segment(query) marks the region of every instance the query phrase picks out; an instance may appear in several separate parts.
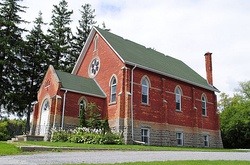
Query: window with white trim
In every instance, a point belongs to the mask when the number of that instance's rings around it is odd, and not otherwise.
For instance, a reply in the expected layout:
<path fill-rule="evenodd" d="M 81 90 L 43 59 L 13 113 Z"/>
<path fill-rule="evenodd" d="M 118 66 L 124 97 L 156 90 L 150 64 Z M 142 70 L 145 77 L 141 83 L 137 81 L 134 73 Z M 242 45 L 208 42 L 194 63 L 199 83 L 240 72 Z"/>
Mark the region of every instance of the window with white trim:
<path fill-rule="evenodd" d="M 83 109 L 83 107 L 86 113 L 86 110 L 87 106 L 86 99 L 85 101 L 84 99 L 80 101 L 79 106 L 79 116 L 80 116 Z"/>
<path fill-rule="evenodd" d="M 183 146 L 183 133 L 179 132 L 177 132 L 176 135 L 177 146 Z"/>
<path fill-rule="evenodd" d="M 98 36 L 96 35 L 94 39 L 94 51 L 96 51 L 98 47 Z"/>
<path fill-rule="evenodd" d="M 116 102 L 116 92 L 117 82 L 115 77 L 113 76 L 111 80 L 110 89 L 111 90 L 110 95 L 110 102 L 112 103 Z"/>
<path fill-rule="evenodd" d="M 143 78 L 142 83 L 142 103 L 145 104 L 149 104 L 149 83 L 147 78 Z"/>
<path fill-rule="evenodd" d="M 181 91 L 179 87 L 177 87 L 175 91 L 175 96 L 176 100 L 175 98 L 176 102 L 176 110 L 181 111 Z"/>
<path fill-rule="evenodd" d="M 144 142 L 146 143 L 144 144 L 149 144 L 150 132 L 151 131 L 147 128 L 141 128 L 141 141 Z"/>
<path fill-rule="evenodd" d="M 202 99 L 202 114 L 203 116 L 207 116 L 207 111 L 206 102 L 206 98 L 203 94 Z"/>
<path fill-rule="evenodd" d="M 209 147 L 209 136 L 208 135 L 204 135 L 204 147 Z"/>

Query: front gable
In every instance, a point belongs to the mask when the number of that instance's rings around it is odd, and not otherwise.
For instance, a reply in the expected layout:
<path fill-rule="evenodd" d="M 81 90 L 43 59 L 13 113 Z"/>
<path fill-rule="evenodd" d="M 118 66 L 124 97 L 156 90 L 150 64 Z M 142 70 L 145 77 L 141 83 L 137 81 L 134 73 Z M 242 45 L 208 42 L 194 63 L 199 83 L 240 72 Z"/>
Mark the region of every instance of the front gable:
<path fill-rule="evenodd" d="M 61 85 L 55 70 L 53 66 L 51 65 L 50 65 L 46 73 L 42 83 L 38 92 L 38 100 L 39 98 L 43 98 L 46 96 L 44 95 L 49 95 L 51 97 L 57 94 L 57 93 L 60 89 Z"/>

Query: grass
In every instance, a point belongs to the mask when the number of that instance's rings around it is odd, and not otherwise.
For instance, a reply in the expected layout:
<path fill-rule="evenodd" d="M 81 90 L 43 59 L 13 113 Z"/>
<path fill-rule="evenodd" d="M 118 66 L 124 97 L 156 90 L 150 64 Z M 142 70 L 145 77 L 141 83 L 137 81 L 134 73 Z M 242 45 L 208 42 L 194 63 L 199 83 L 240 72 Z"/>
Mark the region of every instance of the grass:
<path fill-rule="evenodd" d="M 11 155 L 16 155 L 21 153 L 20 147 L 19 149 L 16 145 L 12 144 L 9 144 L 5 142 L 0 142 L 0 156 Z"/>
<path fill-rule="evenodd" d="M 108 145 L 88 144 L 77 143 L 63 142 L 53 142 L 35 141 L 29 141 L 25 142 L 21 142 L 17 144 L 20 145 L 33 145 L 42 146 L 61 147 L 73 147 L 87 149 L 109 149 L 124 150 L 143 151 L 191 151 L 196 152 L 194 151 L 207 152 L 235 152 L 236 150 L 230 149 L 226 149 L 206 148 L 201 148 L 181 147 L 167 147 L 153 146 L 133 145 Z"/>
<path fill-rule="evenodd" d="M 111 165 L 226 165 L 249 165 L 250 162 L 248 161 L 226 161 L 222 160 L 218 161 L 200 160 L 190 160 L 186 161 L 166 161 L 162 162 L 158 161 L 150 162 L 135 162 L 121 163 L 117 163 Z M 88 165 L 86 164 L 76 164 L 79 165 Z M 91 164 L 94 165 L 96 164 Z M 109 164 L 104 164 L 107 165 Z"/>

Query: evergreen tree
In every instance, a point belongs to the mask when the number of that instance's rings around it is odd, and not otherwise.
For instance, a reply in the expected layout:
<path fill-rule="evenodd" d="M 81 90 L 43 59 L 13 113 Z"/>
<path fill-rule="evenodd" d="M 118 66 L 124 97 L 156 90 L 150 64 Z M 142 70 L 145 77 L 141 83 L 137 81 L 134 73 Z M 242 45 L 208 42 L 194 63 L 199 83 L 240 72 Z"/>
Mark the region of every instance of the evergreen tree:
<path fill-rule="evenodd" d="M 79 27 L 77 27 L 76 38 L 76 45 L 78 49 L 78 55 L 80 54 L 81 50 L 85 44 L 85 43 L 93 25 L 97 24 L 96 23 L 96 21 L 94 21 L 95 16 L 94 14 L 95 10 L 93 9 L 92 11 L 90 4 L 86 4 L 83 6 L 82 4 L 82 10 L 80 10 L 81 16 L 81 20 L 79 20 Z"/>
<path fill-rule="evenodd" d="M 86 115 L 85 106 L 83 103 L 82 108 L 80 114 L 79 127 L 86 127 L 87 125 L 86 120 L 86 116 L 85 113 Z"/>
<path fill-rule="evenodd" d="M 50 58 L 50 64 L 52 64 L 53 65 L 55 69 L 59 69 L 65 71 L 70 71 L 69 66 L 70 62 L 71 61 L 67 60 L 71 58 L 71 46 L 73 35 L 70 27 L 70 23 L 72 22 L 71 18 L 70 18 L 73 12 L 72 9 L 70 12 L 67 8 L 69 4 L 64 0 L 63 0 L 59 2 L 59 5 L 54 5 L 53 4 L 54 8 L 52 11 L 52 22 L 50 23 L 50 27 L 48 30 L 48 35 L 50 36 L 49 40 Z"/>
<path fill-rule="evenodd" d="M 26 37 L 27 41 L 25 45 L 25 54 L 24 58 L 25 66 L 22 70 L 22 74 L 25 79 L 25 84 L 22 85 L 25 87 L 25 94 L 26 106 L 27 106 L 24 112 L 27 116 L 26 131 L 29 131 L 30 113 L 33 111 L 31 103 L 36 100 L 37 96 L 37 91 L 39 90 L 43 77 L 44 79 L 44 74 L 45 74 L 48 67 L 47 61 L 48 61 L 46 45 L 47 45 L 46 41 L 46 37 L 42 30 L 42 26 L 45 25 L 42 18 L 42 14 L 40 11 L 39 14 L 37 18 L 36 18 L 34 22 L 35 24 L 33 28 Z"/>
<path fill-rule="evenodd" d="M 83 47 L 91 30 L 92 26 L 96 24 L 96 21 L 94 21 L 95 16 L 94 14 L 95 10 L 94 9 L 92 10 L 90 4 L 84 4 L 86 5 L 82 5 L 80 11 L 81 15 L 81 19 L 78 21 L 80 26 L 76 27 L 76 36 L 74 37 L 74 41 L 72 44 L 72 55 L 70 59 L 68 59 L 70 62 L 70 67 L 73 68 L 77 59 L 80 54 Z"/>
<path fill-rule="evenodd" d="M 5 0 L 2 2 L 0 2 L 0 103 L 2 107 L 6 108 L 10 112 L 14 112 L 18 110 L 24 106 L 22 98 L 22 78 L 20 74 L 20 68 L 22 68 L 24 64 L 23 61 L 23 50 L 24 42 L 22 38 L 22 34 L 27 30 L 20 28 L 20 24 L 28 22 L 24 20 L 17 14 L 25 12 L 26 7 L 22 6 L 18 4 L 19 0 Z"/>

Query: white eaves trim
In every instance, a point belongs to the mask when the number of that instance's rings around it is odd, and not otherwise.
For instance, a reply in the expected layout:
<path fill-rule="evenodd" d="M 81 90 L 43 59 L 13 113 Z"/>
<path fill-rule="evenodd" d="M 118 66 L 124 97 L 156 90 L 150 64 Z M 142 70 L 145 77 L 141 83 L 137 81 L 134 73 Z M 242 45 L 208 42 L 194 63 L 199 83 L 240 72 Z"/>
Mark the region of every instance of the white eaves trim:
<path fill-rule="evenodd" d="M 62 90 L 66 91 L 67 89 L 67 91 L 76 93 L 83 94 L 96 97 L 102 98 L 106 98 L 106 94 L 105 96 L 102 96 L 90 93 L 77 91 L 75 90 L 64 88 L 59 89 Z"/>

